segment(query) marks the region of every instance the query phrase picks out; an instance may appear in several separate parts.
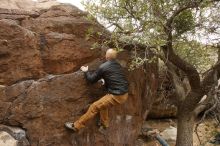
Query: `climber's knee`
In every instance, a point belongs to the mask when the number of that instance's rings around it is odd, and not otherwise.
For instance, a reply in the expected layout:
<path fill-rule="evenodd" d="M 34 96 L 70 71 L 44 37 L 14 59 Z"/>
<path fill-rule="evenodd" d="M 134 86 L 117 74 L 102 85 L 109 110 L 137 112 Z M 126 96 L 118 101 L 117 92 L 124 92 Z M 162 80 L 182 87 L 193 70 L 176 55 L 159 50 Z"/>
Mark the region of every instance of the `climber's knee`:
<path fill-rule="evenodd" d="M 95 103 L 94 103 L 90 105 L 89 110 L 93 113 L 99 112 L 98 111 L 99 109 L 97 104 Z"/>

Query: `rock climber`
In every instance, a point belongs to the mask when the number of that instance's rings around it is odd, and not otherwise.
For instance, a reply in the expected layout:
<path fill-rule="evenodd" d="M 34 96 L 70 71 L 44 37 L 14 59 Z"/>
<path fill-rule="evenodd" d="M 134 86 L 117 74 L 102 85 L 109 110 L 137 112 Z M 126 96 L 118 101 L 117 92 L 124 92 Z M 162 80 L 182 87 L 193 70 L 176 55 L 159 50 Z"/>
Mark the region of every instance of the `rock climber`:
<path fill-rule="evenodd" d="M 96 71 L 94 72 L 89 72 L 88 70 L 88 66 L 83 66 L 81 67 L 81 71 L 85 73 L 85 77 L 89 82 L 94 83 L 103 78 L 105 82 L 105 86 L 107 90 L 107 94 L 95 102 L 90 105 L 89 108 L 85 114 L 80 117 L 77 121 L 73 122 L 67 122 L 65 123 L 65 127 L 72 130 L 73 132 L 77 132 L 81 129 L 85 127 L 88 121 L 93 118 L 96 114 L 100 113 L 100 127 L 105 129 L 109 127 L 109 123 L 108 110 L 110 107 L 124 103 L 127 100 L 128 96 L 128 82 L 123 71 L 122 67 L 116 60 L 117 55 L 117 51 L 113 49 L 108 49 L 106 52 L 105 59 L 106 57 L 106 62 L 100 65 Z"/>

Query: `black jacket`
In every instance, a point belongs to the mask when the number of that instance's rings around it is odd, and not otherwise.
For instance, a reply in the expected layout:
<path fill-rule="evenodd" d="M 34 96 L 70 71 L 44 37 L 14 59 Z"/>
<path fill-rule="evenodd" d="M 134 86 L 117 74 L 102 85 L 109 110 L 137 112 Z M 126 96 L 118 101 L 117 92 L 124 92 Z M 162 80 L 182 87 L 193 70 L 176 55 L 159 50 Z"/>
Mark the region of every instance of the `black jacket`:
<path fill-rule="evenodd" d="M 107 89 L 108 93 L 110 93 L 114 95 L 120 95 L 124 94 L 128 92 L 128 82 L 126 78 L 122 68 L 120 64 L 117 61 L 113 60 L 109 60 L 111 61 L 107 61 L 99 66 L 99 67 L 95 72 L 91 73 L 92 72 L 87 72 L 85 73 L 87 80 L 93 83 L 97 82 L 99 79 L 103 78 L 105 81 L 105 85 Z"/>

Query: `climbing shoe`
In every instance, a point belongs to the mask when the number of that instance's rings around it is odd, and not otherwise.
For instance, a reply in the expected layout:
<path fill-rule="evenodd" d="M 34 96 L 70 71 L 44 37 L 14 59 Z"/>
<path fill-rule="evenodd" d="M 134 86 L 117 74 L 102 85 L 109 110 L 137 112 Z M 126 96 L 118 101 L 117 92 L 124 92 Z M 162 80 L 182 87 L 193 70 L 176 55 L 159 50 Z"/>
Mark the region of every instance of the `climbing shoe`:
<path fill-rule="evenodd" d="M 64 124 L 66 128 L 72 130 L 74 132 L 78 132 L 78 129 L 74 127 L 73 123 L 69 122 L 67 122 Z"/>
<path fill-rule="evenodd" d="M 98 128 L 100 128 L 107 129 L 108 127 L 109 126 L 105 126 L 99 119 L 96 124 L 97 124 Z"/>

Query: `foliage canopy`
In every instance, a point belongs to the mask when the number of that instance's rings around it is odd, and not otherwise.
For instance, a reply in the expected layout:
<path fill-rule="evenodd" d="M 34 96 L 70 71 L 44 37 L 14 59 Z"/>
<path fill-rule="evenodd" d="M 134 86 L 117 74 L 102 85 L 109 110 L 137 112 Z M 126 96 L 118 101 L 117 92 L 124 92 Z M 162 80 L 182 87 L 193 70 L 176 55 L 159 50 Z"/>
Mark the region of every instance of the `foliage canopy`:
<path fill-rule="evenodd" d="M 219 25 L 220 15 L 219 17 L 220 9 L 219 10 L 220 4 L 218 1 L 206 0 L 157 0 L 84 0 L 84 4 L 89 13 L 96 18 L 102 24 L 112 32 L 111 40 L 118 40 L 131 43 L 140 43 L 149 46 L 162 46 L 166 41 L 168 36 L 167 35 L 165 27 L 171 17 L 177 13 L 177 10 L 183 8 L 186 4 L 199 5 L 182 11 L 173 19 L 172 28 L 173 26 L 172 35 L 172 42 L 177 53 L 183 58 L 195 66 L 200 72 L 204 72 L 208 67 L 212 66 L 216 59 L 215 55 L 217 49 L 215 49 L 216 44 L 220 43 L 220 29 Z"/>

